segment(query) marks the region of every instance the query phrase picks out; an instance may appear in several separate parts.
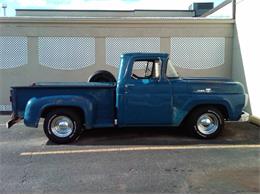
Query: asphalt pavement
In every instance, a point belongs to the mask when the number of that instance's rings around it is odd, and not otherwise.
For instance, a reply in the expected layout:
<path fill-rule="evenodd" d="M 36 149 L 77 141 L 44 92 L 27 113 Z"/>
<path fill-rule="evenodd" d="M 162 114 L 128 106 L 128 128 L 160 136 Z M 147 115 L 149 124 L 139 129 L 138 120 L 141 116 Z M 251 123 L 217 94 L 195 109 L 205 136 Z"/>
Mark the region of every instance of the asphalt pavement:
<path fill-rule="evenodd" d="M 9 129 L 5 128 L 4 123 L 8 120 L 8 116 L 0 116 L 0 193 L 260 193 L 260 127 L 244 122 L 227 123 L 223 132 L 218 138 L 210 140 L 197 139 L 187 135 L 183 129 L 169 128 L 139 128 L 86 130 L 76 142 L 66 145 L 57 145 L 47 140 L 42 129 L 42 125 L 37 129 L 25 127 L 22 122 Z"/>

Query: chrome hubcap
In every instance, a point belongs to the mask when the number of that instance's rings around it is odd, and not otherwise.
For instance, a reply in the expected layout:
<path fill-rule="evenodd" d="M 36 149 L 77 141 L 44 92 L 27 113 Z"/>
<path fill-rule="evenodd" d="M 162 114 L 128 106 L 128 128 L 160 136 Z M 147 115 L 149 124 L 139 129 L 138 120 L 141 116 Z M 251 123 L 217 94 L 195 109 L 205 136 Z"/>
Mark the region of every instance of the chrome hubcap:
<path fill-rule="evenodd" d="M 73 123 L 71 119 L 65 116 L 59 116 L 55 118 L 54 118 L 51 123 L 51 130 L 55 136 L 60 137 L 62 138 L 67 137 L 73 132 Z"/>
<path fill-rule="evenodd" d="M 213 133 L 218 129 L 219 125 L 218 119 L 217 118 L 214 114 L 210 113 L 206 113 L 206 114 L 201 115 L 197 121 L 197 129 L 202 133 L 208 135 Z"/>

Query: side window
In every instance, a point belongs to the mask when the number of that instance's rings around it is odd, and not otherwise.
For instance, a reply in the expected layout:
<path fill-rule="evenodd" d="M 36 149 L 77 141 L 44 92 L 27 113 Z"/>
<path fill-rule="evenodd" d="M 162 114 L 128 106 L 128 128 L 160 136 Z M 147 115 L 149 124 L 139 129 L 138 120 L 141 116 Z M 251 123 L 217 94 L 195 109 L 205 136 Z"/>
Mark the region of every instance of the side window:
<path fill-rule="evenodd" d="M 160 76 L 160 65 L 159 61 L 152 61 L 146 60 L 142 60 L 140 61 L 136 61 L 134 62 L 131 77 L 134 79 L 144 79 L 155 78 Z"/>

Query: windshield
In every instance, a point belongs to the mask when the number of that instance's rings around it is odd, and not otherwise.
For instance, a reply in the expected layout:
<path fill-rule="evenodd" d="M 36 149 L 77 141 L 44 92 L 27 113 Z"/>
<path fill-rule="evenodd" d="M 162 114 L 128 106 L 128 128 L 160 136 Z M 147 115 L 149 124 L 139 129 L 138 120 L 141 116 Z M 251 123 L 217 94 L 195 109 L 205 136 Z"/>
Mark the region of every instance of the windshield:
<path fill-rule="evenodd" d="M 169 59 L 167 63 L 166 76 L 169 78 L 175 77 L 179 77 L 179 76 L 170 59 Z"/>

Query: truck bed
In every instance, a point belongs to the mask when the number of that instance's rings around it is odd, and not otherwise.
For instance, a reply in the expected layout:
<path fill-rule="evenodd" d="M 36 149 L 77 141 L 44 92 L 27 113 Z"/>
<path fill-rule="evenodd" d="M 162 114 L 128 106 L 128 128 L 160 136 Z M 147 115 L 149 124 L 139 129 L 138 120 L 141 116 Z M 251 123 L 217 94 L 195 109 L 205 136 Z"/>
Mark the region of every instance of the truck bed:
<path fill-rule="evenodd" d="M 114 123 L 115 111 L 115 84 L 111 83 L 99 83 L 77 82 L 68 82 L 64 83 L 58 82 L 47 82 L 45 83 L 35 83 L 30 86 L 18 86 L 12 87 L 11 93 L 11 97 L 13 109 L 13 113 L 16 117 L 23 118 L 26 105 L 28 101 L 32 98 L 38 98 L 50 96 L 64 95 L 69 96 L 67 95 L 72 95 L 89 98 L 90 96 L 95 102 L 95 108 L 96 116 L 94 125 L 97 126 L 100 124 L 106 124 L 111 127 Z"/>

